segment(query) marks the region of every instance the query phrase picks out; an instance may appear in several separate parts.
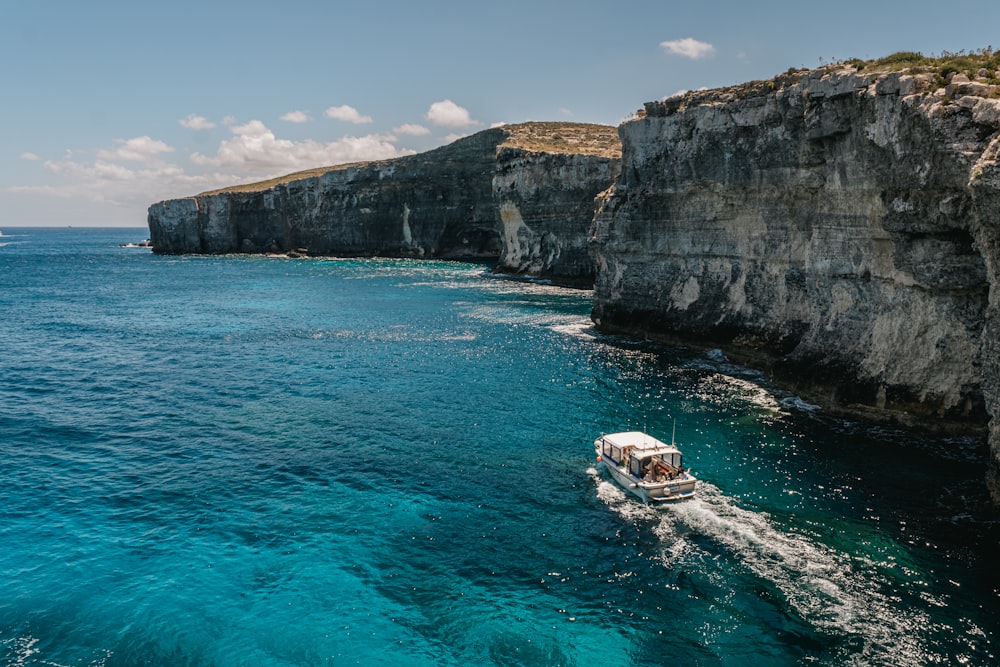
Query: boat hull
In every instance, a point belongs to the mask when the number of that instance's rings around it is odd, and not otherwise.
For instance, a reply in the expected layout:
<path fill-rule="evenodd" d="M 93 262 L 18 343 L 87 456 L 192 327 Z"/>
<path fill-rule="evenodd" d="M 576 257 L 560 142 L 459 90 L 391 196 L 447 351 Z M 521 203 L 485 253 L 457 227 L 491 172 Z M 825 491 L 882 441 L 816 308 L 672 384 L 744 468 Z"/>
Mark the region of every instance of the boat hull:
<path fill-rule="evenodd" d="M 679 479 L 662 482 L 647 482 L 637 479 L 628 473 L 621 467 L 610 461 L 603 460 L 598 451 L 598 461 L 602 462 L 616 483 L 626 491 L 634 495 L 646 503 L 657 503 L 681 500 L 694 497 L 695 493 L 696 478 L 687 474 L 687 479 Z"/>

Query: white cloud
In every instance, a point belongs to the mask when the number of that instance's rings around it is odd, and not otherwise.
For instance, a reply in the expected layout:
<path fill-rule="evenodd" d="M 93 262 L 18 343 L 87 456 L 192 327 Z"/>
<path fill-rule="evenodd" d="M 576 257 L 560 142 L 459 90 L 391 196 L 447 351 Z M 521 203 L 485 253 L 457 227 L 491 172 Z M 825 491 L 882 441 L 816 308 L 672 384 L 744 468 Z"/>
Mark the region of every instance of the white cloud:
<path fill-rule="evenodd" d="M 116 141 L 113 146 L 89 155 L 67 150 L 63 159 L 41 162 L 50 177 L 46 185 L 16 185 L 0 190 L 23 197 L 36 197 L 38 202 L 61 200 L 74 211 L 93 210 L 98 221 L 114 220 L 140 226 L 144 221 L 146 208 L 154 202 L 193 194 L 253 180 L 260 180 L 320 166 L 409 155 L 415 151 L 396 148 L 393 135 L 386 134 L 357 137 L 346 136 L 328 143 L 279 139 L 260 121 L 254 120 L 241 125 L 234 123 L 230 128 L 233 136 L 220 143 L 214 155 L 190 154 L 191 165 L 183 166 L 165 159 L 176 151 L 165 143 L 146 136 Z"/>
<path fill-rule="evenodd" d="M 296 110 L 288 112 L 281 116 L 280 119 L 287 122 L 296 123 L 305 123 L 311 120 L 309 114 L 305 112 Z"/>
<path fill-rule="evenodd" d="M 411 155 L 416 151 L 397 147 L 397 136 L 431 132 L 421 125 L 405 124 L 391 133 L 345 136 L 329 142 L 282 139 L 258 119 L 242 123 L 229 116 L 219 126 L 226 124 L 231 134 L 212 148 L 201 147 L 201 152 L 182 151 L 148 135 L 116 140 L 105 148 L 94 151 L 66 150 L 62 157 L 47 161 L 34 153 L 23 152 L 20 159 L 36 161 L 48 175 L 44 184 L 16 185 L 0 188 L 0 194 L 33 203 L 24 205 L 31 210 L 70 211 L 81 221 L 85 211 L 92 212 L 87 222 L 142 225 L 149 205 L 165 199 L 189 196 L 205 191 L 322 166 Z M 180 122 L 185 128 L 207 128 L 208 121 L 193 115 Z M 203 141 L 210 135 L 197 135 Z M 186 154 L 190 161 L 181 162 Z"/>
<path fill-rule="evenodd" d="M 126 140 L 115 140 L 116 148 L 111 150 L 103 149 L 98 152 L 97 156 L 98 160 L 112 161 L 119 160 L 146 162 L 156 159 L 157 155 L 161 153 L 174 152 L 174 148 L 159 140 L 155 140 L 148 136 L 142 136 Z"/>
<path fill-rule="evenodd" d="M 393 129 L 395 133 L 414 136 L 422 136 L 430 133 L 429 129 L 421 125 L 407 123 Z"/>
<path fill-rule="evenodd" d="M 661 42 L 660 46 L 669 54 L 678 55 L 695 60 L 703 58 L 712 54 L 715 52 L 715 48 L 712 44 L 703 42 L 689 37 L 677 40 Z"/>
<path fill-rule="evenodd" d="M 47 161 L 44 166 L 54 174 L 58 176 L 79 180 L 100 181 L 98 180 L 129 181 L 133 180 L 145 170 L 131 168 L 126 166 L 98 159 L 94 164 L 90 165 L 69 160 L 63 161 Z M 145 171 L 163 171 L 162 167 L 157 169 Z"/>
<path fill-rule="evenodd" d="M 196 130 L 205 130 L 214 128 L 215 124 L 202 116 L 194 114 L 190 114 L 185 118 L 178 120 L 179 124 L 189 129 Z"/>
<path fill-rule="evenodd" d="M 567 117 L 574 117 L 575 115 L 573 111 L 565 107 L 560 107 L 559 112 L 563 115 Z"/>
<path fill-rule="evenodd" d="M 119 209 L 126 215 L 125 219 L 140 225 L 144 221 L 146 208 L 155 201 L 231 185 L 240 179 L 236 174 L 218 174 L 188 175 L 180 166 L 160 161 L 135 168 L 100 159 L 91 164 L 66 158 L 60 161 L 45 161 L 44 166 L 59 182 L 38 186 L 15 186 L 7 188 L 8 192 L 22 195 L 61 199 L 74 202 L 74 208 L 81 202 L 101 205 L 106 215 L 112 215 L 108 207 Z"/>
<path fill-rule="evenodd" d="M 327 108 L 324 113 L 326 117 L 356 124 L 362 124 L 373 123 L 372 116 L 362 115 L 354 108 L 348 105 L 342 105 L 340 106 Z"/>
<path fill-rule="evenodd" d="M 59 198 L 71 201 L 86 202 L 142 212 L 152 202 L 192 190 L 206 181 L 220 180 L 220 185 L 234 183 L 235 175 L 190 176 L 180 167 L 161 159 L 163 155 L 175 152 L 174 148 L 162 141 L 145 136 L 115 140 L 112 148 L 98 150 L 92 163 L 76 158 L 73 151 L 67 150 L 64 159 L 44 161 L 43 165 L 56 182 L 39 186 L 15 186 L 7 189 L 13 193 Z M 138 224 L 143 218 L 135 214 L 135 220 Z"/>
<path fill-rule="evenodd" d="M 438 126 L 459 128 L 478 125 L 479 121 L 472 119 L 468 110 L 460 106 L 448 99 L 431 104 L 426 116 L 429 121 Z"/>
<path fill-rule="evenodd" d="M 391 143 L 395 139 L 389 135 L 370 135 L 359 137 L 346 136 L 331 142 L 323 143 L 312 140 L 294 141 L 279 138 L 259 120 L 252 120 L 245 124 L 231 127 L 234 137 L 221 142 L 215 155 L 211 157 L 194 152 L 190 157 L 192 162 L 199 165 L 222 167 L 249 176 L 276 176 L 295 171 L 350 162 L 391 158 L 414 153 L 409 150 L 399 149 Z"/>
<path fill-rule="evenodd" d="M 456 133 L 450 133 L 443 138 L 446 143 L 451 143 L 467 136 L 469 136 L 468 134 Z"/>

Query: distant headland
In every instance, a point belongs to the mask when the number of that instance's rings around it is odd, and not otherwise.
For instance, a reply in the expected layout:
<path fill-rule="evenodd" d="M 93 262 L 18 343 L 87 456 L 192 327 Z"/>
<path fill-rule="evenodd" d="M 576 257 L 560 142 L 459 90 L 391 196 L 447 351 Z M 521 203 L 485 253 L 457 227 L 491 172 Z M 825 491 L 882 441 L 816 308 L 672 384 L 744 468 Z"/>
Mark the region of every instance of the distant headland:
<path fill-rule="evenodd" d="M 155 253 L 292 253 L 314 255 L 424 257 L 495 260 L 498 271 L 589 287 L 594 283 L 593 263 L 588 253 L 588 230 L 593 218 L 594 198 L 614 180 L 620 164 L 621 149 L 616 127 L 574 123 L 527 123 L 486 130 L 425 153 L 393 159 L 320 168 L 265 181 L 203 193 L 194 197 L 160 202 L 150 207 L 148 221 Z"/>

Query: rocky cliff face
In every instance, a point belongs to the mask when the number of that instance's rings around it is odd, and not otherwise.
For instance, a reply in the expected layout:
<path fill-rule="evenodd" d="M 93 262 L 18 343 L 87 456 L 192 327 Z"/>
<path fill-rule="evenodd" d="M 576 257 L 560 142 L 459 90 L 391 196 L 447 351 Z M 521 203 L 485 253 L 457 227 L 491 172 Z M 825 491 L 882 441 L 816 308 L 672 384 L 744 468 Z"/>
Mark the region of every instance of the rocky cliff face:
<path fill-rule="evenodd" d="M 398 159 L 319 169 L 265 182 L 161 202 L 149 207 L 148 224 L 155 253 L 248 253 L 302 251 L 315 255 L 394 256 L 497 259 L 497 271 L 531 275 L 566 284 L 593 284 L 593 266 L 586 248 L 587 230 L 593 216 L 593 197 L 613 181 L 619 164 L 620 146 L 614 127 L 559 123 L 528 123 L 483 131 L 438 149 Z"/>
<path fill-rule="evenodd" d="M 730 89 L 697 92 L 645 105 L 639 117 L 620 126 L 624 158 L 620 178 L 603 197 L 591 233 L 591 244 L 598 270 L 593 318 L 602 328 L 697 341 L 748 355 L 827 407 L 910 423 L 923 418 L 937 424 L 976 425 L 1000 414 L 998 238 L 1000 219 L 1000 104 L 995 87 L 956 77 L 942 89 L 937 76 L 827 68 Z M 1000 462 L 1000 428 L 994 418 L 994 452 Z"/>
<path fill-rule="evenodd" d="M 594 281 L 594 267 L 588 248 L 588 230 L 593 217 L 595 196 L 613 182 L 620 166 L 620 146 L 615 129 L 597 126 L 550 123 L 536 123 L 522 127 L 499 148 L 493 179 L 493 199 L 497 210 L 501 236 L 501 254 L 497 268 L 503 272 L 548 278 L 560 284 L 591 287 Z M 607 131 L 614 133 L 614 140 L 608 140 Z"/>

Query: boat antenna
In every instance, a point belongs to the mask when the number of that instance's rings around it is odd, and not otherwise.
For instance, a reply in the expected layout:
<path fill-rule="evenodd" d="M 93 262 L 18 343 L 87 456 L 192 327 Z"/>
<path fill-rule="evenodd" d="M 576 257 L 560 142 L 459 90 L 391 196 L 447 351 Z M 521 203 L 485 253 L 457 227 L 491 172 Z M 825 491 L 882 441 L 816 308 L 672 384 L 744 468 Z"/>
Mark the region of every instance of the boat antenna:
<path fill-rule="evenodd" d="M 672 447 L 675 446 L 676 420 L 676 418 L 674 418 L 673 421 L 672 435 L 671 444 Z"/>

